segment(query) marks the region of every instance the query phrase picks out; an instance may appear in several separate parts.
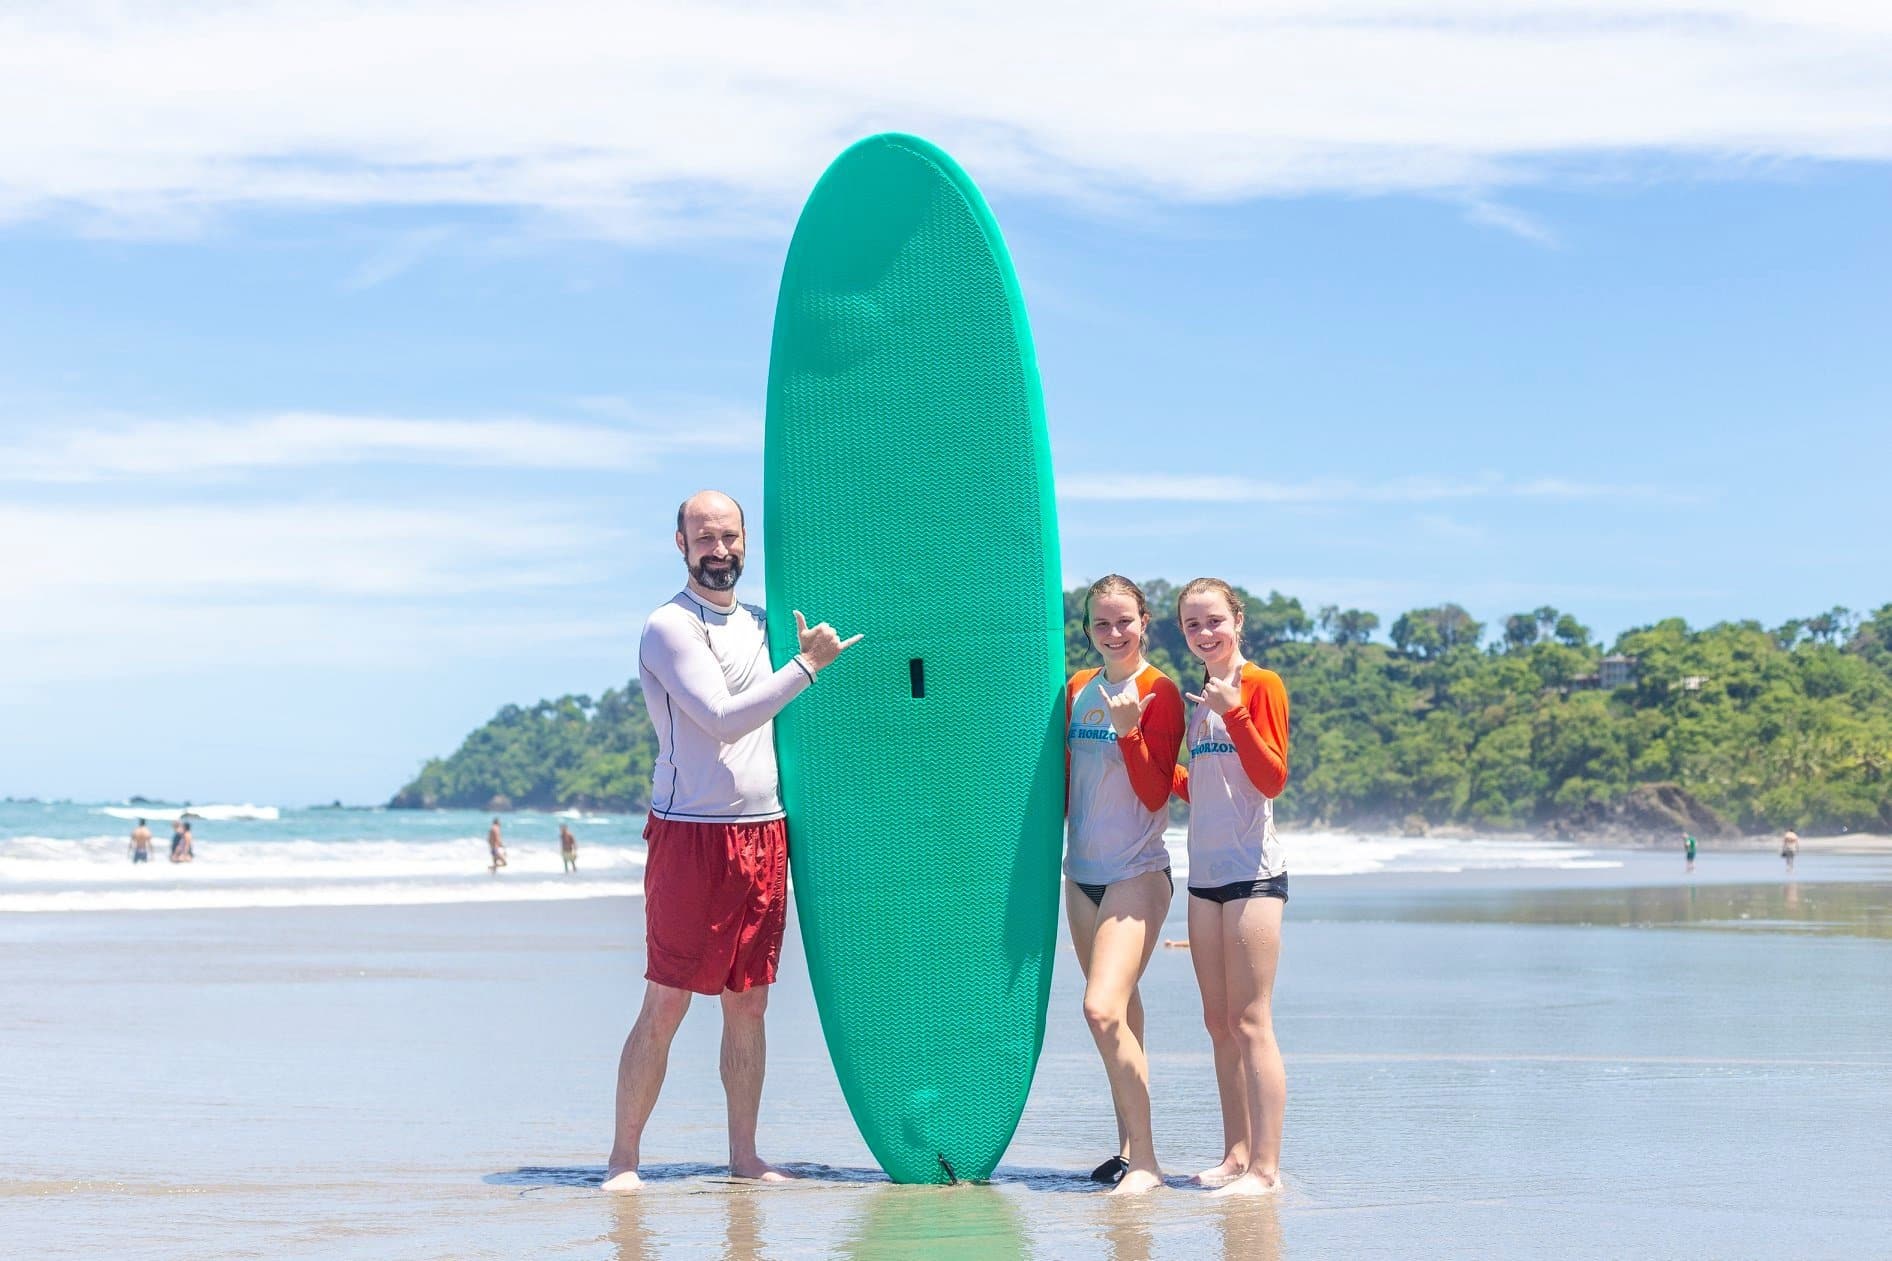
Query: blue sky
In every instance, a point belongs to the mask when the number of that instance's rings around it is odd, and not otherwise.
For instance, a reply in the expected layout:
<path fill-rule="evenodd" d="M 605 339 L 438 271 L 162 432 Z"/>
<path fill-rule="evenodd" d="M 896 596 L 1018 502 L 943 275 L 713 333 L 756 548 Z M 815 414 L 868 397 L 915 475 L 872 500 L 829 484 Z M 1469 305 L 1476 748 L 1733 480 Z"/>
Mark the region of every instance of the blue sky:
<path fill-rule="evenodd" d="M 692 8 L 550 5 L 531 23 L 503 9 L 335 8 L 321 25 L 293 7 L 104 10 L 88 22 L 0 17 L 15 91 L 56 106 L 53 128 L 0 124 L 0 795 L 380 800 L 503 703 L 617 685 L 634 673 L 637 627 L 678 582 L 669 518 L 682 493 L 712 483 L 759 504 L 761 403 L 775 287 L 795 209 L 827 159 L 856 134 L 897 125 L 940 139 L 983 183 L 1008 237 L 1034 319 L 1059 478 L 1066 578 L 1209 574 L 1382 614 L 1453 598 L 1487 621 L 1550 602 L 1608 634 L 1664 616 L 1766 620 L 1892 601 L 1884 472 L 1892 463 L 1892 101 L 1892 26 L 1867 11 L 1813 5 L 1792 24 L 1760 5 L 1595 8 L 1442 3 L 1269 9 L 1245 22 L 1182 5 L 1158 32 L 1113 5 L 1076 38 L 1039 6 L 943 6 L 896 28 L 849 10 L 803 7 L 801 21 Z M 1027 64 L 1013 80 L 962 56 L 1004 30 Z"/>

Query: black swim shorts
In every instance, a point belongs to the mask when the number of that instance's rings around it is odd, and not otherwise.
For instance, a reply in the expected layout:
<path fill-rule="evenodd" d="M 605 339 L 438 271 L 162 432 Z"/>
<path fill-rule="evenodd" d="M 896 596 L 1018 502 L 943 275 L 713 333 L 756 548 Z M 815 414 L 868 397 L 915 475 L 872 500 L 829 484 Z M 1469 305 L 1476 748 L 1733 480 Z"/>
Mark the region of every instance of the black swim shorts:
<path fill-rule="evenodd" d="M 1105 893 L 1110 886 L 1109 884 L 1091 884 L 1073 881 L 1076 886 L 1096 905 L 1100 907 Z M 1166 867 L 1162 871 L 1169 883 L 1173 894 L 1173 878 L 1170 868 Z"/>
<path fill-rule="evenodd" d="M 1206 889 L 1190 887 L 1188 891 L 1191 896 L 1219 904 L 1255 897 L 1273 897 L 1284 901 L 1288 900 L 1288 876 L 1285 872 L 1275 876 L 1257 880 L 1245 880 Z"/>

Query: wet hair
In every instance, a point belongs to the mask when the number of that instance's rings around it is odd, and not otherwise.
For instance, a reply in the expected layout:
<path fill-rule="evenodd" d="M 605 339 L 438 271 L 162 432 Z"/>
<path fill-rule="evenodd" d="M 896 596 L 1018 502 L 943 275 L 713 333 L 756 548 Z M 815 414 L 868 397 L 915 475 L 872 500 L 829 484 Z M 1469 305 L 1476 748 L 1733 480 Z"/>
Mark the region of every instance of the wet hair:
<path fill-rule="evenodd" d="M 676 531 L 681 535 L 684 531 L 684 523 L 685 511 L 692 496 L 679 503 L 676 516 Z M 739 524 L 746 533 L 746 521 L 742 506 L 730 496 L 730 500 L 738 509 Z"/>
<path fill-rule="evenodd" d="M 1139 615 L 1145 618 L 1149 618 L 1149 611 L 1144 594 L 1138 585 L 1124 576 L 1112 572 L 1092 583 L 1086 592 L 1083 604 L 1083 620 L 1088 630 L 1092 601 L 1097 597 L 1114 594 L 1131 596 L 1135 602 Z"/>
<path fill-rule="evenodd" d="M 1179 626 L 1182 620 L 1182 608 L 1185 601 L 1192 596 L 1207 592 L 1218 593 L 1223 597 L 1234 619 L 1239 623 L 1244 619 L 1243 605 L 1231 586 L 1223 579 L 1211 577 L 1198 577 L 1187 582 L 1178 593 L 1176 606 Z"/>

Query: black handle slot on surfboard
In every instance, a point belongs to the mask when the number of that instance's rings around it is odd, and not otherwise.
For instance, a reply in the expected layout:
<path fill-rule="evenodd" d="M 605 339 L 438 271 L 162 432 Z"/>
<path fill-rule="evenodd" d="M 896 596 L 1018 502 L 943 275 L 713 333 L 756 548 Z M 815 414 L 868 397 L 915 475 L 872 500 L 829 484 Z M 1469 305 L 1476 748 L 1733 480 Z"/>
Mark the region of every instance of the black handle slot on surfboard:
<path fill-rule="evenodd" d="M 924 698 L 925 688 L 923 658 L 914 658 L 909 660 L 909 669 L 911 693 L 912 697 L 916 699 Z"/>

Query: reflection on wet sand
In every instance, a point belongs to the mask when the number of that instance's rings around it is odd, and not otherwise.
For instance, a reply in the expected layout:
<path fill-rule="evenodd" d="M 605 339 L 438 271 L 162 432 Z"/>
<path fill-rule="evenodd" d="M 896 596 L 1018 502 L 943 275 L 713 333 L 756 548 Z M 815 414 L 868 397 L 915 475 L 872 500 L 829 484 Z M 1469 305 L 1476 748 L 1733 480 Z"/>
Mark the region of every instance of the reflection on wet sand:
<path fill-rule="evenodd" d="M 615 1261 L 656 1261 L 686 1244 L 689 1255 L 717 1255 L 729 1261 L 747 1261 L 767 1255 L 761 1198 L 794 1193 L 721 1179 L 714 1183 L 647 1185 L 638 1192 L 607 1196 L 612 1220 L 610 1235 Z M 719 1227 L 722 1240 L 721 1252 L 713 1252 L 708 1245 Z"/>
<path fill-rule="evenodd" d="M 757 1196 L 767 1192 L 740 1190 L 722 1197 L 725 1216 L 724 1249 L 723 1255 L 726 1261 L 741 1261 L 761 1255 L 760 1207 Z"/>
<path fill-rule="evenodd" d="M 973 1185 L 954 1187 L 890 1186 L 870 1192 L 870 1202 L 844 1248 L 843 1255 L 859 1261 L 913 1261 L 921 1257 L 946 1261 L 980 1261 L 985 1258 L 1023 1258 L 1031 1255 L 1022 1221 L 1013 1200 L 994 1186 Z"/>
<path fill-rule="evenodd" d="M 1283 1248 L 1278 1195 L 1248 1200 L 1212 1200 L 1199 1191 L 1170 1189 L 1134 1199 L 1115 1199 L 1095 1193 L 1028 1188 L 1019 1182 L 951 1187 L 892 1186 L 767 1189 L 721 1181 L 692 1180 L 643 1193 L 607 1197 L 613 1261 L 652 1261 L 676 1255 L 711 1256 L 740 1261 L 808 1252 L 866 1261 L 1004 1261 L 1039 1256 L 1080 1256 L 1125 1261 L 1184 1256 L 1211 1261 L 1279 1261 Z M 837 1235 L 821 1224 L 840 1203 L 848 1206 Z"/>
<path fill-rule="evenodd" d="M 1149 1206 L 1135 1199 L 1102 1197 L 1103 1235 L 1108 1248 L 1107 1261 L 1149 1261 L 1153 1241 Z"/>
<path fill-rule="evenodd" d="M 648 1228 L 647 1220 L 655 1216 L 648 1210 L 645 1196 L 638 1194 L 622 1194 L 609 1196 L 612 1220 L 611 1241 L 615 1248 L 615 1261 L 656 1261 L 659 1254 L 656 1242 Z"/>
<path fill-rule="evenodd" d="M 1321 907 L 1322 918 L 1343 920 L 1362 916 L 1431 923 L 1489 923 L 1699 929 L 1892 939 L 1892 885 L 1865 882 L 1801 883 L 1532 890 L 1437 895 L 1404 903 L 1386 898 L 1356 903 L 1337 902 Z"/>
<path fill-rule="evenodd" d="M 1278 1211 L 1279 1194 L 1246 1201 L 1220 1200 L 1214 1203 L 1221 1242 L 1221 1261 L 1278 1261 L 1282 1254 L 1282 1234 Z"/>

